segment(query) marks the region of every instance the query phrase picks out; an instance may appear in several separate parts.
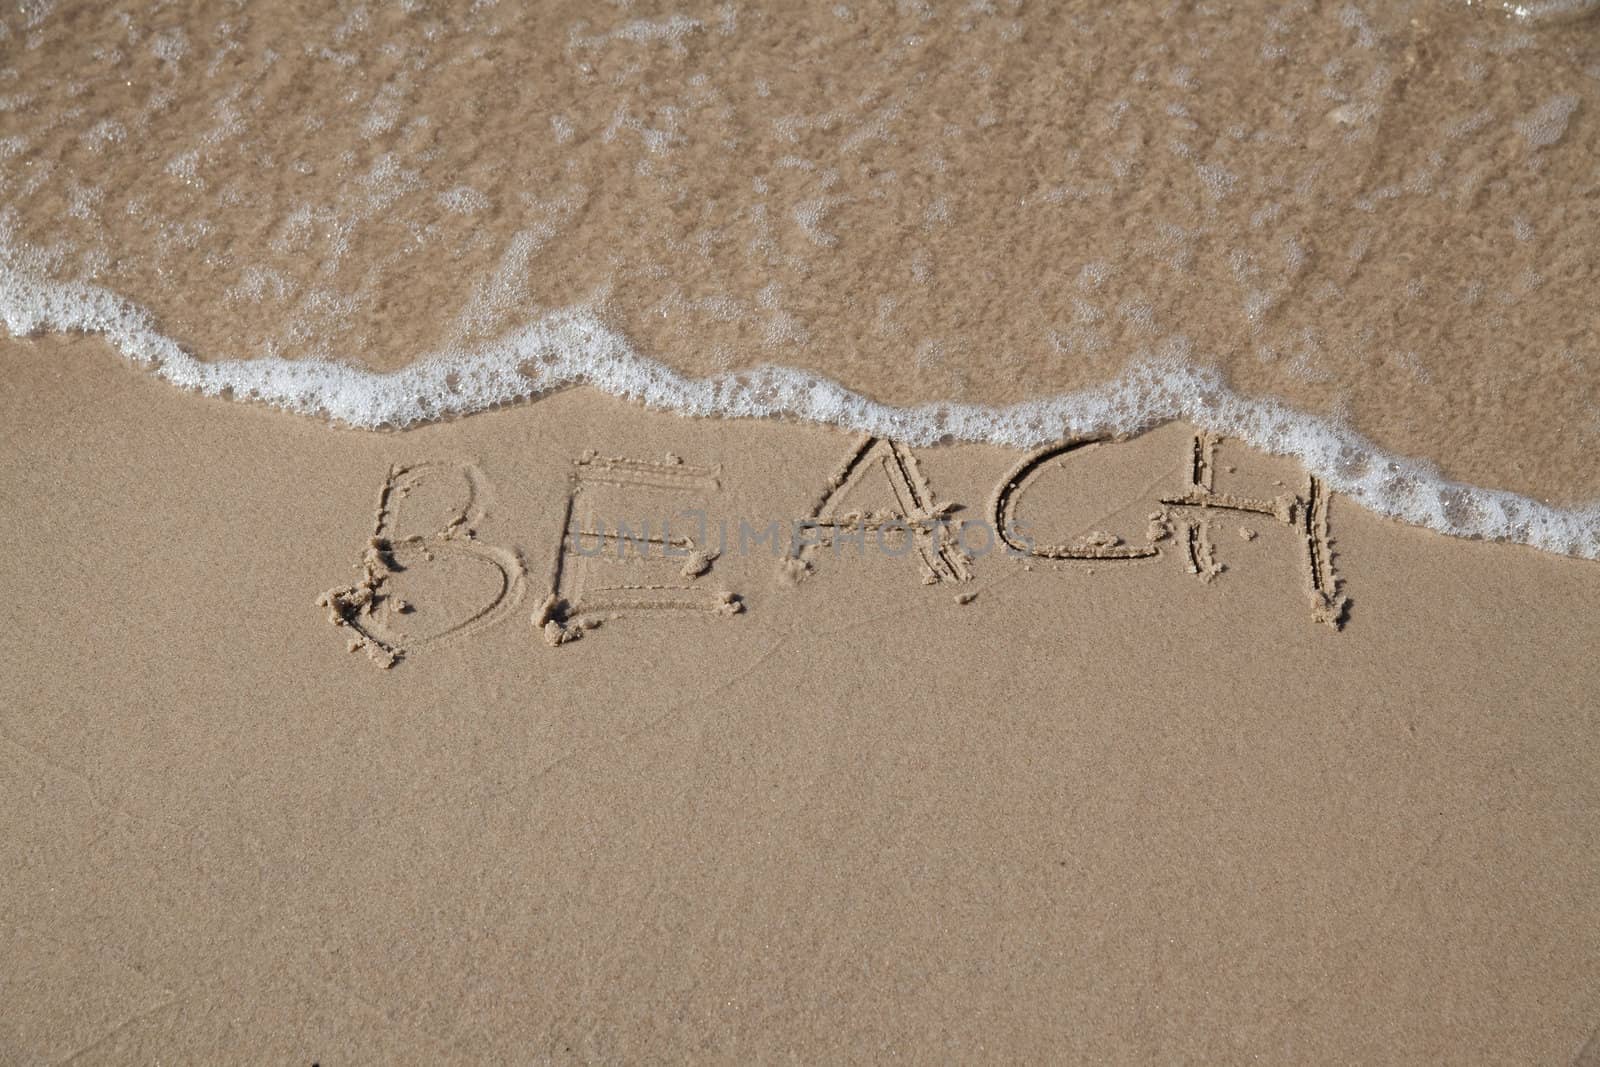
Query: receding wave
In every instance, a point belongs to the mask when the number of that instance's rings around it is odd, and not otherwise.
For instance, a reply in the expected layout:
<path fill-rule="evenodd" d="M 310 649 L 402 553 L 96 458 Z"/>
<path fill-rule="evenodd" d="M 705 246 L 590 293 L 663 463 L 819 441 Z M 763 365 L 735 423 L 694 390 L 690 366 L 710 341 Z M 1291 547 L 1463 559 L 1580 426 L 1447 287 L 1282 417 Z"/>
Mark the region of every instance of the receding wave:
<path fill-rule="evenodd" d="M 363 429 L 399 428 L 488 409 L 577 384 L 681 414 L 735 418 L 788 417 L 891 437 L 913 444 L 975 442 L 1025 449 L 1075 435 L 1132 433 L 1178 419 L 1297 460 L 1336 490 L 1381 515 L 1457 536 L 1513 542 L 1576 557 L 1600 560 L 1600 504 L 1560 509 L 1515 493 L 1452 482 L 1427 461 L 1389 454 L 1345 426 L 1294 410 L 1273 399 L 1244 397 L 1230 390 L 1220 376 L 1172 354 L 1136 361 L 1114 380 L 1093 388 L 1002 406 L 941 402 L 899 407 L 879 403 L 820 375 L 775 365 L 693 379 L 635 351 L 625 339 L 582 308 L 554 312 L 485 346 L 431 354 L 398 371 L 378 372 L 324 359 L 199 360 L 158 329 L 149 313 L 107 289 L 82 283 L 48 281 L 0 263 L 0 319 L 13 336 L 76 332 L 101 335 L 128 359 L 176 386 L 199 393 L 261 403 Z"/>

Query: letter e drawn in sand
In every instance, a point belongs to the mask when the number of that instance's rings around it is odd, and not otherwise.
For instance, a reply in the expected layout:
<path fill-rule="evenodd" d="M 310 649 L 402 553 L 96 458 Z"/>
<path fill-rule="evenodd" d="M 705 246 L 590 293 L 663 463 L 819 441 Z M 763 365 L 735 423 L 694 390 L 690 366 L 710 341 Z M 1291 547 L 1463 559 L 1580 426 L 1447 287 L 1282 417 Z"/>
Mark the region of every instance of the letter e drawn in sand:
<path fill-rule="evenodd" d="M 513 612 L 525 592 L 526 568 L 519 552 L 480 541 L 475 527 L 482 519 L 488 484 L 481 472 L 469 464 L 424 463 L 391 467 L 381 489 L 371 537 L 360 562 L 363 576 L 356 584 L 326 591 L 317 600 L 333 625 L 351 629 L 350 651 L 365 650 L 373 661 L 386 669 L 425 645 L 474 633 L 505 619 Z"/>
<path fill-rule="evenodd" d="M 552 647 L 566 644 L 607 621 L 643 614 L 688 612 L 716 616 L 736 615 L 744 609 L 740 597 L 705 580 L 718 554 L 706 546 L 705 511 L 681 508 L 671 513 L 660 501 L 689 494 L 704 495 L 720 491 L 720 468 L 690 465 L 671 455 L 665 462 L 602 456 L 589 451 L 574 462 L 546 597 L 530 621 Z M 603 506 L 614 515 L 664 515 L 660 531 L 652 531 L 650 518 L 635 523 L 617 521 L 612 527 L 596 517 Z M 696 537 L 681 531 L 693 527 Z"/>
<path fill-rule="evenodd" d="M 970 581 L 970 567 L 951 530 L 953 505 L 937 502 L 912 450 L 888 438 L 863 435 L 797 527 L 808 532 L 807 538 L 792 537 L 779 574 L 792 581 L 800 581 L 815 571 L 818 548 L 831 548 L 837 554 L 845 544 L 853 544 L 862 553 L 867 536 L 877 537 L 886 555 L 899 556 L 915 553 L 921 567 L 923 585 Z"/>

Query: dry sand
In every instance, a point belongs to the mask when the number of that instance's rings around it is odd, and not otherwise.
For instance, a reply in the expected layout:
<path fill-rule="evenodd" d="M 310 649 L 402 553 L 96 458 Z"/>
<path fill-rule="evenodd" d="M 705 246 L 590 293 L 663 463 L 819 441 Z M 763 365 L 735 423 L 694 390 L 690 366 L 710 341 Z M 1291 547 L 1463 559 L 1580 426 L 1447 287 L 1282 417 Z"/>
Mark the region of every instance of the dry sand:
<path fill-rule="evenodd" d="M 56 338 L 0 345 L 7 387 L 0 394 L 0 663 L 0 1058 L 8 1062 L 941 1061 L 1590 1062 L 1600 1013 L 1599 565 L 1390 525 L 1334 497 L 1316 544 L 1348 605 L 1340 629 L 1314 620 L 1299 471 L 1219 442 L 1204 471 L 1215 493 L 1284 503 L 1279 515 L 1158 504 L 1195 491 L 1193 435 L 1181 425 L 1052 459 L 1022 478 L 1011 502 L 1039 539 L 1083 560 L 964 558 L 930 535 L 931 558 L 810 550 L 804 579 L 766 552 L 725 551 L 706 568 L 577 556 L 566 525 L 702 507 L 711 522 L 947 511 L 953 521 L 981 519 L 1022 457 L 995 449 L 871 446 L 838 492 L 827 487 L 861 444 L 832 429 L 655 415 L 588 391 L 393 435 L 342 431 L 260 408 L 190 397 L 120 364 L 97 340 Z M 393 477 L 380 536 L 402 559 L 359 624 L 405 654 L 388 670 L 346 644 L 317 597 L 360 580 L 382 487 Z M 552 648 L 533 617 L 603 624 Z M 562 605 L 541 611 L 563 543 Z M 1204 521 L 1200 570 L 1192 574 L 1186 525 Z"/>

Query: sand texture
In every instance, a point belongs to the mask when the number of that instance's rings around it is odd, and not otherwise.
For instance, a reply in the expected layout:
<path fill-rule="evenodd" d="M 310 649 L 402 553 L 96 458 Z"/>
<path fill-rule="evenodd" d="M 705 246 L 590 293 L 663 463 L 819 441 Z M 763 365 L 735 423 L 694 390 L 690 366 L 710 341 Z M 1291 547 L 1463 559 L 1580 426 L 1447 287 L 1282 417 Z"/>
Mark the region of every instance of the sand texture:
<path fill-rule="evenodd" d="M 1179 426 L 1034 456 L 975 446 L 916 448 L 804 425 L 681 419 L 582 390 L 453 422 L 389 434 L 347 431 L 248 405 L 190 397 L 123 365 L 91 338 L 0 344 L 0 606 L 0 1061 L 31 1062 L 1125 1062 L 1572 1063 L 1600 1024 L 1600 621 L 1600 566 L 1516 547 L 1457 540 L 1375 519 L 1287 464 Z M 721 544 L 719 526 L 811 519 L 806 546 Z M 665 518 L 651 557 L 618 559 L 616 522 Z M 995 514 L 1030 530 L 1020 557 L 971 537 Z"/>

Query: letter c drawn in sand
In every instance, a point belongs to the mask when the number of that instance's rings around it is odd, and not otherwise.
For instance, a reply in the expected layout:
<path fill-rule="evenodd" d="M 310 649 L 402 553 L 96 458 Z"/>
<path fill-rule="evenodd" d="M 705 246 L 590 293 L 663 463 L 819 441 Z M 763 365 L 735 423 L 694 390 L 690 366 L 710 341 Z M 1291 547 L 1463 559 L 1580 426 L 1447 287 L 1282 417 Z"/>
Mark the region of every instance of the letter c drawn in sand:
<path fill-rule="evenodd" d="M 997 535 L 1013 554 L 1057 561 L 1070 560 L 1113 562 L 1150 558 L 1160 555 L 1160 548 L 1152 542 L 1143 545 L 1103 544 L 1087 541 L 1058 545 L 1034 543 L 1019 537 L 1015 519 L 1016 506 L 1022 496 L 1042 474 L 1042 468 L 1052 460 L 1080 453 L 1112 439 L 1106 436 L 1094 436 L 1055 443 L 1027 456 L 1000 481 L 990 505 L 990 518 Z"/>

